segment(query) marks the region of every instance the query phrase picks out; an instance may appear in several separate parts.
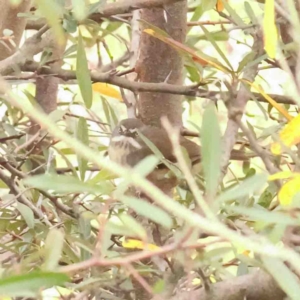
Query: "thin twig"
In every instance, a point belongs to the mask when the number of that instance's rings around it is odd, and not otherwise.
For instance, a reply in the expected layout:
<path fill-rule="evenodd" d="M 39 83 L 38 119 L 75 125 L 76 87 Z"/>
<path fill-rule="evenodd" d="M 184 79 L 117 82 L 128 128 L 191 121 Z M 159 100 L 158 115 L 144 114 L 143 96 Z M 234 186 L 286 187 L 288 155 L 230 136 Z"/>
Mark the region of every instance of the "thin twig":
<path fill-rule="evenodd" d="M 17 201 L 18 201 L 27 206 L 32 210 L 35 216 L 41 220 L 43 220 L 45 224 L 51 227 L 52 225 L 42 211 L 35 207 L 19 190 L 17 186 L 14 181 L 9 177 L 6 175 L 4 171 L 0 169 L 0 179 L 9 187 L 16 197 Z"/>

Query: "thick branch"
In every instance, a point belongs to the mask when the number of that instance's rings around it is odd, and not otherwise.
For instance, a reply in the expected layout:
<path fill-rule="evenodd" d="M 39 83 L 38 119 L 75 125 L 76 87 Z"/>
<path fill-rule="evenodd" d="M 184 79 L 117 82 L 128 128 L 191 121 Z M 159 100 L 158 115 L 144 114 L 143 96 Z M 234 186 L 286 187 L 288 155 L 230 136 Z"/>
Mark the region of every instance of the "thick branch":
<path fill-rule="evenodd" d="M 233 279 L 220 282 L 210 286 L 210 290 L 208 293 L 204 288 L 194 291 L 180 292 L 174 296 L 167 299 L 174 300 L 188 300 L 192 299 L 203 300 L 239 300 L 243 299 L 252 300 L 282 300 L 286 297 L 284 293 L 278 286 L 271 276 L 264 272 L 260 270 L 249 274 L 233 278 Z M 155 300 L 156 298 L 151 299 Z"/>

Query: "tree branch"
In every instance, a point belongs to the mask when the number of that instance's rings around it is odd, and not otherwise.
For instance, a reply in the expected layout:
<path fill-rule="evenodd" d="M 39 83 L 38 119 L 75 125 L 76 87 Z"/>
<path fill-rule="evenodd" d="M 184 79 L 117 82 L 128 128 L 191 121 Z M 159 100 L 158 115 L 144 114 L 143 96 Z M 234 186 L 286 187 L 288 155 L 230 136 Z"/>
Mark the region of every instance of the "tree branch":
<path fill-rule="evenodd" d="M 237 97 L 232 97 L 228 103 L 228 119 L 227 126 L 223 138 L 223 149 L 221 165 L 222 170 L 222 174 L 220 180 L 221 182 L 226 172 L 227 168 L 230 157 L 231 152 L 236 142 L 236 138 L 239 127 L 237 121 L 241 120 L 247 103 L 251 96 L 248 88 L 242 82 L 236 96 Z M 259 32 L 253 35 L 254 40 L 252 50 L 255 54 L 254 60 L 262 55 L 264 51 L 263 48 L 263 38 Z M 258 66 L 260 62 L 259 61 L 251 67 L 248 67 L 244 73 L 243 79 L 248 81 L 253 82 L 258 72 Z M 232 94 L 236 93 L 232 90 Z"/>
<path fill-rule="evenodd" d="M 94 82 L 102 82 L 109 83 L 136 93 L 139 92 L 154 92 L 183 95 L 193 97 L 207 98 L 213 101 L 222 100 L 230 96 L 231 92 L 209 91 L 194 85 L 186 86 L 162 83 L 134 82 L 110 73 L 102 73 L 95 71 L 91 71 L 91 80 Z M 59 77 L 65 81 L 76 80 L 76 75 L 75 71 L 61 69 L 57 69 L 45 67 L 40 68 L 39 63 L 31 62 L 20 66 L 22 71 L 27 72 L 38 72 L 39 75 L 49 75 Z M 295 102 L 290 97 L 274 94 L 269 94 L 275 101 L 279 103 L 295 105 Z M 268 102 L 260 93 L 252 93 L 258 101 L 268 103 Z M 246 99 L 253 100 L 249 94 Z M 1 61 L 0 64 L 0 75 L 1 71 Z"/>
<path fill-rule="evenodd" d="M 99 12 L 91 14 L 87 18 L 99 23 L 103 21 L 103 18 L 107 18 L 116 15 L 129 13 L 135 10 L 145 8 L 163 7 L 165 5 L 177 2 L 183 0 L 127 0 L 125 1 L 120 1 L 112 3 L 109 3 L 101 7 L 101 9 Z M 38 19 L 40 20 L 28 21 L 27 24 L 26 29 L 31 29 L 35 30 L 39 29 L 46 24 L 46 20 L 42 19 Z"/>

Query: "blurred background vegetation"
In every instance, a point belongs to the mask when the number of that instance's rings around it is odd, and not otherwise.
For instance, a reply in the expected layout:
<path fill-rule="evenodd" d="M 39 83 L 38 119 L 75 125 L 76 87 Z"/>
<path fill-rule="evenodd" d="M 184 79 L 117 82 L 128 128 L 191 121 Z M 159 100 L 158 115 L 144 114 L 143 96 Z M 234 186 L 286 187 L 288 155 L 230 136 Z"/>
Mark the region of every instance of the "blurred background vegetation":
<path fill-rule="evenodd" d="M 1 268 L 0 291 L 1 299 L 262 299 L 299 299 L 300 292 L 299 221 L 299 148 L 300 134 L 298 117 L 299 93 L 299 1 L 249 0 L 142 1 L 50 0 L 0 1 L 1 54 L 0 145 L 0 254 Z M 151 84 L 141 87 L 143 62 L 135 69 L 144 42 L 133 43 L 142 34 L 160 42 L 182 60 L 182 79 L 156 81 L 161 97 L 175 94 L 176 84 L 185 88 L 176 105 L 182 106 L 182 123 L 191 139 L 203 147 L 203 161 L 208 171 L 191 178 L 181 173 L 180 178 L 187 180 L 189 187 L 177 186 L 171 197 L 163 194 L 144 179 L 142 170 L 130 171 L 117 168 L 109 162 L 106 152 L 112 129 L 131 112 L 129 103 L 133 99 L 138 102 L 142 94 L 153 90 Z M 181 41 L 155 23 L 134 17 L 134 12 L 152 10 L 163 15 L 166 23 L 175 16 L 169 12 L 179 3 L 185 10 L 187 36 Z M 125 188 L 130 184 L 149 192 L 152 204 L 141 199 L 125 196 Z M 207 215 L 198 215 L 195 211 L 196 203 L 204 208 L 210 181 L 219 182 L 213 192 Z M 228 161 L 233 147 L 255 157 L 241 161 Z M 159 117 L 168 112 L 157 111 Z M 171 124 L 182 125 L 179 119 Z M 142 117 L 146 106 L 140 108 Z"/>

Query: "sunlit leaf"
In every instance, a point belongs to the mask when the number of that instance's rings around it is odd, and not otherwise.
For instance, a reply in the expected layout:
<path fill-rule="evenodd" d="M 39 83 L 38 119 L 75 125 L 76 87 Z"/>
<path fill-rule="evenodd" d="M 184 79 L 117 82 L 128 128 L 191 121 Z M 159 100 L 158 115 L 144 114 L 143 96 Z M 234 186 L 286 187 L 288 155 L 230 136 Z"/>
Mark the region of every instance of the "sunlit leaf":
<path fill-rule="evenodd" d="M 19 297 L 35 297 L 40 290 L 43 289 L 49 288 L 53 286 L 59 285 L 63 285 L 65 282 L 69 281 L 69 277 L 67 275 L 60 273 L 39 272 L 29 273 L 29 274 L 13 276 L 0 280 L 0 297 L 4 296 Z"/>
<path fill-rule="evenodd" d="M 193 60 L 198 63 L 199 63 L 203 66 L 209 65 L 218 69 L 226 73 L 231 73 L 231 70 L 224 66 L 215 59 L 208 59 L 208 58 L 207 54 L 206 56 L 197 54 L 194 50 L 179 42 L 173 39 L 162 35 L 152 29 L 145 29 L 144 32 L 162 41 L 171 46 L 175 49 L 181 53 L 191 55 Z"/>
<path fill-rule="evenodd" d="M 296 194 L 300 192 L 300 176 L 297 176 L 295 177 L 284 184 L 280 190 L 278 194 L 278 198 L 281 205 L 284 206 L 289 206 L 292 202 L 293 199 Z"/>
<path fill-rule="evenodd" d="M 219 12 L 220 12 L 224 10 L 224 6 L 223 1 L 227 1 L 225 0 L 217 0 L 216 6 L 216 10 Z"/>
<path fill-rule="evenodd" d="M 73 11 L 75 18 L 79 21 L 81 21 L 85 19 L 87 14 L 86 1 L 84 0 L 72 0 Z"/>
<path fill-rule="evenodd" d="M 268 177 L 268 181 L 271 181 L 281 179 L 287 179 L 293 177 L 299 176 L 300 174 L 300 173 L 288 171 L 282 171 L 271 175 Z"/>
<path fill-rule="evenodd" d="M 275 11 L 274 0 L 265 0 L 265 11 L 263 23 L 264 37 L 264 41 L 265 49 L 267 53 L 271 58 L 275 58 L 276 54 L 276 48 L 278 39 L 278 35 L 277 28 L 275 22 Z"/>
<path fill-rule="evenodd" d="M 248 84 L 252 87 L 258 92 L 280 113 L 289 121 L 293 119 L 293 118 L 284 107 L 280 105 L 273 99 L 267 94 L 264 92 L 262 88 L 261 88 L 257 85 L 247 80 L 243 79 L 242 80 L 242 81 Z"/>
<path fill-rule="evenodd" d="M 155 250 L 159 249 L 159 247 L 153 244 L 144 243 L 144 242 L 138 240 L 132 239 L 128 239 L 121 243 L 124 248 L 133 249 L 150 250 Z"/>
<path fill-rule="evenodd" d="M 119 214 L 119 216 L 118 217 L 125 227 L 130 228 L 135 234 L 134 236 L 138 237 L 142 239 L 146 239 L 147 237 L 147 233 L 145 229 L 143 227 L 136 219 L 131 216 L 127 214 Z"/>
<path fill-rule="evenodd" d="M 94 92 L 97 92 L 103 95 L 114 98 L 120 101 L 123 101 L 122 97 L 120 93 L 117 89 L 110 85 L 106 83 L 97 82 L 92 85 L 92 88 Z"/>
<path fill-rule="evenodd" d="M 279 133 L 280 141 L 283 145 L 289 148 L 300 143 L 300 129 L 299 131 L 300 125 L 300 114 L 299 114 L 289 122 Z M 271 145 L 271 149 L 272 153 L 277 155 L 281 154 L 282 150 L 282 148 L 279 142 L 276 142 Z"/>
<path fill-rule="evenodd" d="M 91 108 L 92 104 L 92 97 L 93 97 L 91 80 L 89 71 L 88 66 L 85 50 L 83 43 L 82 37 L 80 32 L 79 30 L 78 39 L 77 53 L 76 74 L 76 78 L 77 76 L 78 83 L 82 97 L 87 108 Z"/>

